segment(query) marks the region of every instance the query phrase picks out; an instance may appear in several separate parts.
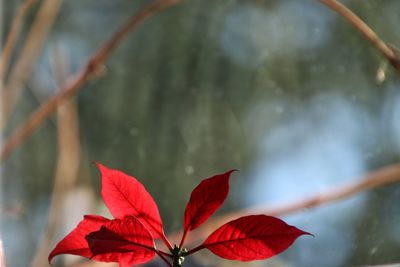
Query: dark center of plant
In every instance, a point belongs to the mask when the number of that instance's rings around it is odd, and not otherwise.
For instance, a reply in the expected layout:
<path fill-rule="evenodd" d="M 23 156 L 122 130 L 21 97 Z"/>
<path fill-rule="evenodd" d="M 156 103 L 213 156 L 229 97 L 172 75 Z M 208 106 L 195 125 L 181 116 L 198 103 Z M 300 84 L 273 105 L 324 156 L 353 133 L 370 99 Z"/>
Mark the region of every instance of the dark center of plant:
<path fill-rule="evenodd" d="M 173 267 L 182 267 L 183 265 L 184 260 L 187 253 L 188 252 L 186 248 L 181 248 L 176 245 L 174 245 L 174 247 L 171 251 L 173 258 Z"/>

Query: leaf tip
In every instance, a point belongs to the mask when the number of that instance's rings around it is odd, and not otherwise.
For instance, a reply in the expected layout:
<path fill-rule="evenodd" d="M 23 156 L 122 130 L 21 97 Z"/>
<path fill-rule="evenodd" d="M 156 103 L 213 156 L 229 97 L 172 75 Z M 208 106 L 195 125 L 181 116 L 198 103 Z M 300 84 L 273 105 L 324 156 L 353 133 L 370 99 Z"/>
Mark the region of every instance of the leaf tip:
<path fill-rule="evenodd" d="M 303 232 L 302 235 L 308 235 L 314 238 L 315 238 L 315 235 L 311 233 L 303 231 L 301 232 Z"/>
<path fill-rule="evenodd" d="M 51 262 L 54 256 L 53 255 L 53 251 L 49 254 L 48 258 L 48 262 L 50 266 L 51 265 L 53 264 Z"/>
<path fill-rule="evenodd" d="M 226 174 L 230 175 L 234 172 L 241 172 L 237 169 L 232 169 L 228 171 L 227 170 Z"/>
<path fill-rule="evenodd" d="M 94 163 L 100 171 L 101 171 L 106 168 L 104 165 L 99 162 L 95 161 L 93 161 L 93 165 Z"/>

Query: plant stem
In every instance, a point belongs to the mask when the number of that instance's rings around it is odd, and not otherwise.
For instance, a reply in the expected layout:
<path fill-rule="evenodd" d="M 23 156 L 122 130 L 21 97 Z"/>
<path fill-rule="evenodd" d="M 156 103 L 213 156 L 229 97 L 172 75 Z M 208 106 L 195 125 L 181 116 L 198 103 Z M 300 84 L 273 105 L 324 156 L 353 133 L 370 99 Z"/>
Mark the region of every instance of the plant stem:
<path fill-rule="evenodd" d="M 172 267 L 173 267 L 172 265 L 164 255 L 173 256 L 171 255 L 170 255 L 162 251 L 156 250 L 157 255 L 165 262 L 167 266 Z"/>
<path fill-rule="evenodd" d="M 183 265 L 183 259 L 182 261 L 181 257 L 174 257 L 173 262 L 173 263 L 172 267 L 182 267 Z"/>
<path fill-rule="evenodd" d="M 182 248 L 184 244 L 188 231 L 187 229 L 186 231 L 184 231 L 182 238 L 180 243 L 179 248 Z"/>
<path fill-rule="evenodd" d="M 192 249 L 185 253 L 185 256 L 187 256 L 196 252 L 200 250 L 205 248 L 204 245 L 200 245 Z"/>
<path fill-rule="evenodd" d="M 186 255 L 187 255 L 187 250 L 182 248 L 175 245 L 174 244 L 174 248 L 171 250 L 173 258 L 173 267 L 182 267 L 183 265 L 184 260 Z"/>
<path fill-rule="evenodd" d="M 173 249 L 171 244 L 167 238 L 164 233 L 162 233 L 161 238 L 163 242 L 170 251 L 174 250 Z"/>

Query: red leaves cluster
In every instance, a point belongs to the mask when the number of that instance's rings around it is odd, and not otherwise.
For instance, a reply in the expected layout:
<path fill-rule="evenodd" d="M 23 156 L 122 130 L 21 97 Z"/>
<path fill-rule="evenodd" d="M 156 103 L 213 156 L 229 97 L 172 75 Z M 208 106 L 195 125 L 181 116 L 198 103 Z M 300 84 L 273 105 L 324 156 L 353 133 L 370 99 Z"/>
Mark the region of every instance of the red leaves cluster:
<path fill-rule="evenodd" d="M 102 179 L 102 187 L 101 194 L 106 205 L 115 219 L 110 220 L 101 216 L 91 215 L 86 215 L 73 231 L 60 241 L 50 254 L 48 260 L 60 254 L 73 254 L 104 262 L 118 262 L 121 267 L 126 267 L 150 261 L 157 253 L 169 267 L 182 266 L 184 257 L 205 248 L 225 259 L 245 261 L 267 259 L 287 249 L 298 237 L 307 233 L 293 226 L 288 225 L 280 219 L 264 215 L 245 216 L 227 223 L 216 230 L 199 246 L 188 251 L 183 248 L 187 234 L 202 224 L 222 205 L 228 194 L 231 171 L 203 180 L 193 191 L 185 210 L 184 219 L 184 232 L 180 245 L 172 247 L 164 233 L 160 216 L 156 203 L 141 183 L 134 178 L 119 171 L 110 169 L 98 164 Z M 155 247 L 154 240 L 160 237 L 170 252 L 164 252 Z"/>

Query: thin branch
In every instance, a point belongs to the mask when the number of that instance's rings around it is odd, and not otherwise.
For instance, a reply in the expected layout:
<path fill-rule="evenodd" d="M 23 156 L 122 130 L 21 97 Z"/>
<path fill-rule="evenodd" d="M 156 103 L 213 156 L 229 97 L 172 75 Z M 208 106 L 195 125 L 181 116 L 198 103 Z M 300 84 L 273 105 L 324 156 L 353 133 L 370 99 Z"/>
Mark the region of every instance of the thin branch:
<path fill-rule="evenodd" d="M 343 4 L 336 0 L 317 0 L 339 14 L 349 22 L 374 45 L 376 49 L 380 51 L 383 55 L 396 70 L 400 72 L 400 54 L 398 50 L 384 42 L 364 21 Z"/>
<path fill-rule="evenodd" d="M 2 53 L 0 57 L 0 82 L 1 82 L 0 86 L 2 87 L 4 83 L 3 79 L 5 71 L 7 71 L 11 56 L 17 40 L 19 36 L 24 19 L 26 15 L 30 9 L 38 0 L 25 0 L 19 7 L 15 14 L 11 24 L 10 30 L 7 36 Z"/>
<path fill-rule="evenodd" d="M 0 90 L 2 104 L 1 108 L 0 129 L 2 132 L 10 115 L 16 103 L 20 96 L 26 82 L 33 70 L 36 62 L 42 50 L 45 41 L 50 31 L 62 4 L 63 0 L 45 0 L 41 6 L 39 11 L 30 30 L 21 52 L 16 62 L 12 68 L 8 80 L 4 85 L 5 87 Z"/>
<path fill-rule="evenodd" d="M 146 19 L 160 11 L 179 2 L 179 0 L 159 0 L 143 9 L 133 16 L 91 57 L 85 67 L 77 74 L 75 78 L 68 83 L 65 87 L 60 90 L 60 93 L 51 98 L 45 103 L 40 106 L 37 110 L 33 112 L 29 118 L 21 125 L 5 140 L 0 152 L 0 162 L 3 162 L 15 148 L 19 145 L 32 133 L 39 127 L 41 123 L 49 117 L 56 109 L 58 105 L 67 99 L 75 95 L 89 79 L 95 75 L 101 69 L 102 65 L 112 51 L 114 49 L 119 45 L 129 32 Z"/>
<path fill-rule="evenodd" d="M 369 174 L 357 181 L 337 187 L 331 189 L 325 192 L 314 195 L 314 196 L 275 206 L 267 206 L 263 205 L 258 207 L 254 207 L 240 210 L 235 212 L 229 213 L 208 221 L 205 225 L 198 230 L 191 233 L 186 242 L 192 244 L 199 240 L 203 240 L 214 230 L 218 227 L 229 221 L 245 215 L 254 214 L 265 214 L 273 216 L 279 216 L 321 206 L 330 203 L 339 201 L 350 197 L 362 192 L 377 188 L 382 186 L 400 182 L 400 164 L 390 165 Z M 176 238 L 182 234 L 181 232 L 170 234 L 170 239 Z"/>

